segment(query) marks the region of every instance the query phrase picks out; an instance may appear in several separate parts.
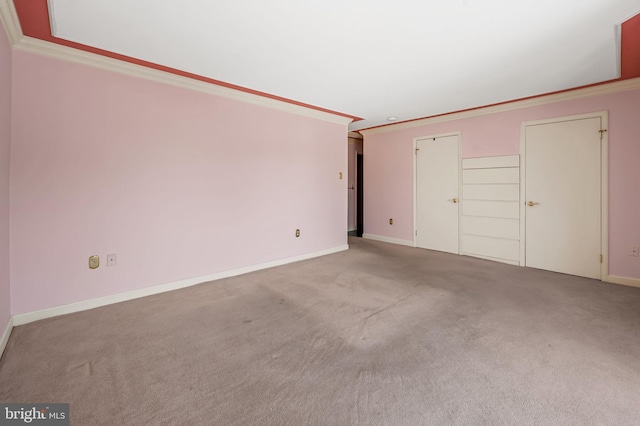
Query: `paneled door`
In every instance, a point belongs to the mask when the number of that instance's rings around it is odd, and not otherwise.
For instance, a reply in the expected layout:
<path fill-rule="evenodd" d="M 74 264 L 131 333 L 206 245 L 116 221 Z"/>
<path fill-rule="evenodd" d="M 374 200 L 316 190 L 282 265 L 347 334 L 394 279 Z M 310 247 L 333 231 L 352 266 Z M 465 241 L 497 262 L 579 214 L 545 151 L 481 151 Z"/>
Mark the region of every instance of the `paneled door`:
<path fill-rule="evenodd" d="M 458 214 L 459 202 L 459 135 L 425 138 L 416 140 L 416 243 L 417 247 L 459 254 L 459 218 Z"/>
<path fill-rule="evenodd" d="M 602 195 L 601 191 L 602 161 L 601 139 L 604 131 L 603 120 L 605 115 L 536 124 L 524 125 L 525 191 L 522 208 L 525 214 L 525 266 L 597 279 L 601 279 Z"/>

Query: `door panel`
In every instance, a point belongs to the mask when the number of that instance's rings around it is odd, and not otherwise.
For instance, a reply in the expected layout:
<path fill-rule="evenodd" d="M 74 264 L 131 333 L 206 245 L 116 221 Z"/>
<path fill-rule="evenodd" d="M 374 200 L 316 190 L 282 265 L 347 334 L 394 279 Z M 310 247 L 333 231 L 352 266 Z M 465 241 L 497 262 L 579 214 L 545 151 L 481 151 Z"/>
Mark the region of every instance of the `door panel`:
<path fill-rule="evenodd" d="M 476 184 L 480 184 L 493 183 L 497 181 L 508 183 L 519 183 L 519 169 L 511 167 L 509 168 L 485 169 L 477 169 L 463 170 L 463 180 L 465 183 Z"/>
<path fill-rule="evenodd" d="M 444 137 L 432 138 L 418 140 L 416 144 L 417 151 L 416 170 L 416 214 L 417 246 L 424 248 L 459 254 L 458 228 L 458 209 L 459 203 L 451 201 L 459 198 L 458 190 L 459 186 L 459 165 L 458 136 L 448 136 Z"/>
<path fill-rule="evenodd" d="M 482 185 L 463 185 L 463 199 L 468 200 L 480 200 L 503 201 L 513 201 L 518 202 L 520 196 L 519 189 L 519 185 L 515 184 L 486 184 Z"/>
<path fill-rule="evenodd" d="M 500 218 L 517 219 L 519 218 L 519 203 L 516 201 L 505 201 L 501 202 L 476 200 L 465 200 L 463 208 L 463 214 L 466 216 L 476 216 Z"/>
<path fill-rule="evenodd" d="M 463 216 L 461 223 L 461 231 L 463 234 L 483 236 L 515 240 L 519 242 L 520 236 L 520 224 L 518 219 L 509 219 L 492 217 L 470 216 Z M 517 252 L 519 253 L 519 248 Z"/>
<path fill-rule="evenodd" d="M 468 235 L 465 240 L 465 253 L 474 254 L 481 254 L 488 257 L 501 259 L 516 262 L 519 260 L 519 240 L 502 239 L 475 235 Z"/>
<path fill-rule="evenodd" d="M 532 206 L 524 203 L 526 247 L 526 266 L 592 278 L 600 279 L 601 229 L 601 142 L 600 137 L 601 117 L 526 126 L 525 131 L 525 155 L 526 161 L 525 202 L 537 203 Z"/>

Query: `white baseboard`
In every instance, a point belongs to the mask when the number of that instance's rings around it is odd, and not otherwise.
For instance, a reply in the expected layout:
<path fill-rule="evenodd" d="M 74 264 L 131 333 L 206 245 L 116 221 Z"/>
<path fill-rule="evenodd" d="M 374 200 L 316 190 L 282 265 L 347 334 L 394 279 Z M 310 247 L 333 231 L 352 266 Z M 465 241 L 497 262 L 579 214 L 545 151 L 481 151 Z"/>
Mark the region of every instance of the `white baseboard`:
<path fill-rule="evenodd" d="M 611 283 L 640 288 L 640 279 L 623 277 L 608 275 L 604 281 Z"/>
<path fill-rule="evenodd" d="M 2 336 L 0 340 L 0 358 L 1 358 L 3 354 L 7 344 L 12 330 L 14 325 L 12 316 L 10 317 L 8 321 L 7 325 Z"/>
<path fill-rule="evenodd" d="M 398 239 L 394 238 L 376 235 L 370 234 L 363 234 L 363 238 L 378 241 L 407 246 L 414 247 L 414 242 L 411 240 Z"/>
<path fill-rule="evenodd" d="M 319 251 L 249 266 L 203 276 L 196 277 L 178 281 L 112 295 L 84 301 L 50 308 L 33 312 L 16 315 L 12 317 L 13 325 L 17 326 L 48 318 L 91 309 L 112 304 L 179 289 L 207 282 L 240 275 L 260 270 L 309 259 L 347 250 L 350 246 L 345 245 Z"/>

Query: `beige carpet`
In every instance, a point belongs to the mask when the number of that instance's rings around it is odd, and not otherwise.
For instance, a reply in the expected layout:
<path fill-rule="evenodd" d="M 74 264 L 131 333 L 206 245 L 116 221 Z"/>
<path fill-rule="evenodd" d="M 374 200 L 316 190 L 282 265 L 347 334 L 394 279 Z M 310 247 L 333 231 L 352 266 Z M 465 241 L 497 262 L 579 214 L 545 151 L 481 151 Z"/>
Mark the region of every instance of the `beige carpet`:
<path fill-rule="evenodd" d="M 640 424 L 640 290 L 538 270 L 510 266 L 477 259 L 351 238 L 349 251 L 133 301 L 46 320 L 15 328 L 0 364 L 0 402 L 70 402 L 72 425 L 297 425 L 310 424 L 343 425 L 499 424 L 522 425 L 623 425 Z"/>

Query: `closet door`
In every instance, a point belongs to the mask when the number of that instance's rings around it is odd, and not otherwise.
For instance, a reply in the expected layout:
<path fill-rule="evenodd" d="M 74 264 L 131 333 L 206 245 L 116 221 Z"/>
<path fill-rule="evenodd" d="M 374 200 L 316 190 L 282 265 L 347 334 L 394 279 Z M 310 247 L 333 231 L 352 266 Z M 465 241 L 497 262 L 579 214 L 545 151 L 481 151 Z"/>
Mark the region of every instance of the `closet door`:
<path fill-rule="evenodd" d="M 525 126 L 525 196 L 523 206 L 525 215 L 526 266 L 592 278 L 601 279 L 601 242 L 602 206 L 601 181 L 602 177 L 601 160 L 602 116 L 592 117 Z"/>
<path fill-rule="evenodd" d="M 459 201 L 459 135 L 420 139 L 416 141 L 416 243 L 417 247 L 459 254 L 459 219 L 458 215 Z"/>

